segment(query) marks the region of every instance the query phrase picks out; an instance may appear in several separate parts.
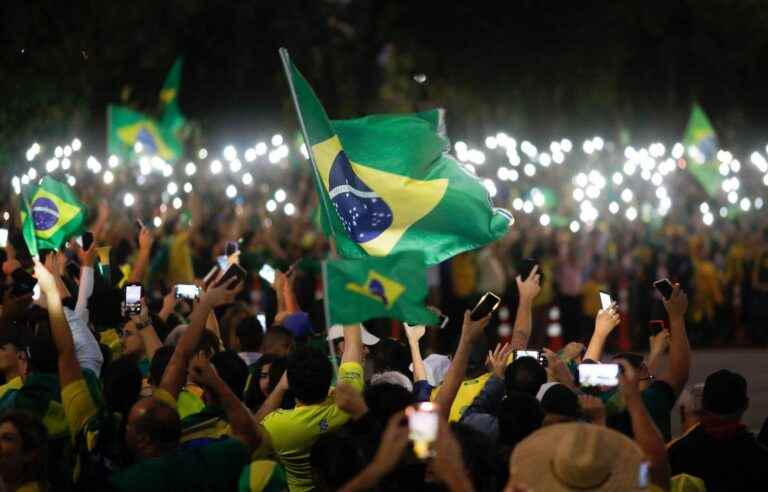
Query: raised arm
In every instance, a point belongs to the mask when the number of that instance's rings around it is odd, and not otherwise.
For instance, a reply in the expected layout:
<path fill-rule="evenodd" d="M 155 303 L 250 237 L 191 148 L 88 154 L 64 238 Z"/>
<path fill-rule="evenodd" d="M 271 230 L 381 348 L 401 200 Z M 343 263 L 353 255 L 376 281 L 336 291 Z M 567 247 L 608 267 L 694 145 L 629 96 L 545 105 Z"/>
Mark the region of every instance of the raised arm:
<path fill-rule="evenodd" d="M 139 335 L 144 345 L 147 357 L 151 361 L 159 348 L 162 347 L 162 343 L 153 326 L 146 304 L 142 300 L 142 308 L 139 315 L 132 316 L 131 319 L 137 327 Z"/>
<path fill-rule="evenodd" d="M 528 345 L 532 330 L 532 314 L 533 302 L 535 298 L 541 291 L 540 280 L 540 275 L 538 272 L 539 265 L 536 265 L 524 281 L 519 274 L 516 278 L 519 296 L 519 301 L 511 339 L 512 348 L 515 350 L 524 350 Z"/>
<path fill-rule="evenodd" d="M 75 312 L 86 324 L 89 320 L 88 301 L 93 292 L 94 282 L 94 271 L 93 266 L 96 254 L 96 242 L 94 241 L 89 250 L 82 250 L 79 246 L 76 250 L 80 261 L 80 276 L 78 290 L 78 296 L 75 309 Z"/>
<path fill-rule="evenodd" d="M 412 326 L 405 324 L 404 326 L 410 349 L 413 364 L 414 382 L 423 381 L 427 380 L 427 375 L 426 370 L 420 350 L 419 343 L 420 339 L 425 335 L 425 326 L 422 325 Z"/>
<path fill-rule="evenodd" d="M 199 302 L 195 307 L 190 317 L 190 324 L 179 340 L 164 373 L 159 387 L 167 392 L 175 398 L 177 397 L 186 380 L 187 368 L 202 335 L 208 315 L 215 307 L 232 302 L 242 285 L 235 286 L 236 279 L 232 279 L 231 284 L 212 288 L 201 297 Z M 227 287 L 233 287 L 230 291 Z"/>
<path fill-rule="evenodd" d="M 660 332 L 653 336 L 649 337 L 649 345 L 650 349 L 648 358 L 646 364 L 651 375 L 656 375 L 661 358 L 661 356 L 665 353 L 669 346 L 670 332 L 664 328 Z"/>
<path fill-rule="evenodd" d="M 688 304 L 687 296 L 677 283 L 669 300 L 664 300 L 664 304 L 669 315 L 670 329 L 669 368 L 658 378 L 669 384 L 677 395 L 682 391 L 689 377 L 691 358 L 691 351 L 685 325 L 685 315 Z"/>
<path fill-rule="evenodd" d="M 616 303 L 607 309 L 599 311 L 595 321 L 595 326 L 593 334 L 590 340 L 585 354 L 583 359 L 589 359 L 599 363 L 601 359 L 605 343 L 608 337 L 613 330 L 620 322 L 620 316 L 618 313 Z"/>
<path fill-rule="evenodd" d="M 139 234 L 139 251 L 133 264 L 129 283 L 141 283 L 144 278 L 150 259 L 151 250 L 154 239 L 152 232 L 146 227 L 143 226 Z"/>
<path fill-rule="evenodd" d="M 363 350 L 361 325 L 357 324 L 355 325 L 346 325 L 343 327 L 344 337 L 344 352 L 342 356 L 342 364 L 349 362 L 355 362 L 362 365 L 362 358 Z"/>
<path fill-rule="evenodd" d="M 447 419 L 450 413 L 450 408 L 461 384 L 464 379 L 469 358 L 474 343 L 479 337 L 483 336 L 484 330 L 490 320 L 491 315 L 476 321 L 471 320 L 469 311 L 465 311 L 462 331 L 457 349 L 452 362 L 446 374 L 442 385 L 435 401 L 441 414 Z"/>
<path fill-rule="evenodd" d="M 287 372 L 284 372 L 279 382 L 261 406 L 252 419 L 257 423 L 260 423 L 265 417 L 275 410 L 279 409 L 285 395 L 289 388 L 289 385 L 287 377 Z"/>

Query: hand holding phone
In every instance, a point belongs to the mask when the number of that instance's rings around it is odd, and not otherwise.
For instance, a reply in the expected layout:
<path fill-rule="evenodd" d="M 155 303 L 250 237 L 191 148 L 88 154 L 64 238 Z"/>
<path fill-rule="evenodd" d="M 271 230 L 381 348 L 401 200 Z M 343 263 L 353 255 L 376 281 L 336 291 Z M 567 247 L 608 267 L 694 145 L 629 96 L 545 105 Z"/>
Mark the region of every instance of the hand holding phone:
<path fill-rule="evenodd" d="M 139 284 L 129 284 L 125 286 L 124 304 L 125 308 L 125 314 L 129 316 L 139 314 L 141 313 L 142 286 Z"/>
<path fill-rule="evenodd" d="M 662 331 L 666 329 L 664 320 L 651 320 L 649 323 L 649 330 L 652 337 L 657 335 Z"/>
<path fill-rule="evenodd" d="M 470 313 L 470 318 L 473 322 L 484 318 L 496 310 L 500 304 L 500 298 L 492 292 L 485 293 L 477 304 Z"/>
<path fill-rule="evenodd" d="M 5 248 L 7 245 L 8 236 L 9 232 L 7 228 L 0 228 L 0 248 Z"/>
<path fill-rule="evenodd" d="M 542 352 L 530 350 L 518 350 L 514 352 L 514 360 L 517 360 L 523 357 L 530 357 L 536 359 L 542 366 L 546 368 L 548 366 L 548 362 L 546 358 Z"/>
<path fill-rule="evenodd" d="M 602 309 L 605 310 L 609 309 L 613 304 L 613 300 L 610 294 L 601 291 L 599 294 Z"/>
<path fill-rule="evenodd" d="M 578 364 L 579 385 L 590 387 L 599 386 L 604 386 L 613 387 L 618 386 L 619 382 L 620 364 Z"/>
<path fill-rule="evenodd" d="M 267 264 L 264 264 L 259 272 L 259 276 L 269 283 L 270 285 L 274 285 L 276 272 L 274 268 Z"/>
<path fill-rule="evenodd" d="M 409 437 L 413 444 L 414 452 L 419 459 L 426 459 L 433 455 L 433 444 L 437 438 L 439 422 L 439 416 L 436 405 L 430 402 L 423 402 L 407 408 L 406 413 L 408 418 L 409 430 Z"/>
<path fill-rule="evenodd" d="M 234 289 L 237 285 L 245 281 L 246 275 L 246 271 L 239 265 L 235 264 L 231 264 L 222 277 L 217 281 L 216 286 L 230 285 L 230 280 L 237 277 L 238 281 L 233 283 L 233 285 L 230 290 Z"/>
<path fill-rule="evenodd" d="M 669 300 L 673 292 L 673 286 L 671 282 L 667 279 L 661 279 L 653 282 L 653 287 L 667 300 Z"/>
<path fill-rule="evenodd" d="M 178 284 L 175 288 L 175 295 L 177 299 L 182 299 L 193 300 L 199 297 L 200 289 L 196 285 L 190 284 Z"/>

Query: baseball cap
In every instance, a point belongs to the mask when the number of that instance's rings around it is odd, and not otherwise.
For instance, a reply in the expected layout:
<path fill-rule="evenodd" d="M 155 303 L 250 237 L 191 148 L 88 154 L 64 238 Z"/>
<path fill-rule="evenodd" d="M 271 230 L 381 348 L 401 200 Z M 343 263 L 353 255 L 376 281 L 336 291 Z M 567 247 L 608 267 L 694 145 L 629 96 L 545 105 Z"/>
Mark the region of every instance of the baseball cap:
<path fill-rule="evenodd" d="M 312 325 L 306 312 L 297 312 L 288 316 L 283 320 L 282 325 L 297 339 L 310 335 L 313 332 Z"/>
<path fill-rule="evenodd" d="M 580 416 L 580 406 L 576 394 L 565 386 L 559 383 L 547 383 L 542 386 L 537 395 L 537 398 L 540 402 L 545 413 L 556 414 L 576 418 Z"/>
<path fill-rule="evenodd" d="M 748 399 L 747 390 L 747 382 L 745 378 L 739 374 L 728 370 L 722 369 L 711 374 L 706 378 L 702 396 L 702 406 L 703 410 L 716 414 L 723 415 L 733 414 L 742 410 L 747 406 Z"/>
<path fill-rule="evenodd" d="M 380 339 L 369 332 L 361 324 L 362 337 L 362 341 L 364 345 L 370 346 L 374 345 L 378 343 Z M 328 331 L 326 339 L 329 341 L 335 340 L 339 338 L 343 338 L 343 325 L 332 325 Z"/>

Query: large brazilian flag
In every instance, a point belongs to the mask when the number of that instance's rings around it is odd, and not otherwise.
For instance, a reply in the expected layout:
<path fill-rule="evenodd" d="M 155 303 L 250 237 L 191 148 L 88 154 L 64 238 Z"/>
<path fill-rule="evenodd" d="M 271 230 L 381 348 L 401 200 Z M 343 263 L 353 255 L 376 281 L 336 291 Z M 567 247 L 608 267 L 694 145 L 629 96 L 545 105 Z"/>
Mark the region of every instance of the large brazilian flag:
<path fill-rule="evenodd" d="M 117 156 L 124 160 L 130 160 L 135 154 L 135 146 L 137 142 L 141 144 L 142 153 L 162 158 L 166 162 L 173 163 L 183 155 L 183 145 L 170 126 L 163 126 L 162 121 L 158 121 L 147 115 L 124 106 L 110 105 L 108 109 L 108 152 Z"/>
<path fill-rule="evenodd" d="M 699 104 L 694 104 L 685 133 L 683 141 L 687 154 L 690 158 L 688 169 L 705 190 L 709 196 L 714 196 L 719 192 L 723 178 L 719 172 L 716 156 L 718 148 L 717 136 L 711 123 L 705 112 Z"/>
<path fill-rule="evenodd" d="M 69 186 L 45 175 L 38 186 L 25 187 L 22 191 L 21 214 L 22 233 L 32 256 L 38 256 L 38 249 L 59 249 L 70 237 L 79 235 L 84 231 L 86 215 L 86 209 Z"/>
<path fill-rule="evenodd" d="M 347 258 L 363 258 L 369 256 L 384 256 L 404 251 L 423 251 L 427 265 L 435 264 L 464 251 L 480 247 L 503 236 L 511 224 L 511 215 L 505 210 L 494 208 L 487 191 L 479 180 L 467 172 L 448 153 L 451 144 L 446 137 L 442 109 L 410 114 L 374 115 L 356 119 L 331 122 L 311 87 L 291 61 L 286 50 L 280 49 L 281 55 L 302 129 L 314 164 L 315 182 L 320 199 L 322 224 L 326 235 L 334 237 L 338 254 Z"/>

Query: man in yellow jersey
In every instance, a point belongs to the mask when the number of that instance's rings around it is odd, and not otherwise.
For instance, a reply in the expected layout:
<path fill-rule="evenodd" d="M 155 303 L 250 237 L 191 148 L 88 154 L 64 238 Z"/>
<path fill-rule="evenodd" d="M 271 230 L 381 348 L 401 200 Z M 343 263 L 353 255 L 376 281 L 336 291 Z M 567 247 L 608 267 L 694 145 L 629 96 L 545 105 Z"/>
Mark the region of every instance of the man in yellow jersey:
<path fill-rule="evenodd" d="M 310 462 L 310 452 L 313 445 L 321 436 L 339 428 L 350 419 L 350 415 L 339 408 L 329 391 L 333 374 L 333 366 L 324 353 L 309 347 L 300 347 L 289 356 L 285 374 L 278 385 L 265 402 L 255 419 L 264 418 L 261 422 L 267 436 L 259 455 L 274 454 L 286 470 L 290 492 L 304 492 L 313 489 Z M 338 375 L 338 383 L 351 385 L 357 392 L 362 391 L 364 384 L 362 362 L 363 348 L 361 326 L 344 326 L 344 350 Z M 279 409 L 280 402 L 289 387 L 297 401 L 296 408 L 288 410 Z"/>

